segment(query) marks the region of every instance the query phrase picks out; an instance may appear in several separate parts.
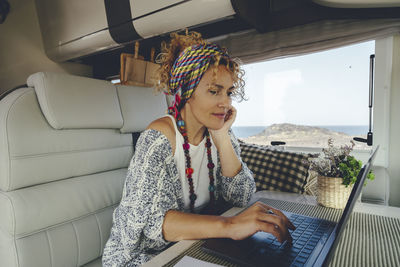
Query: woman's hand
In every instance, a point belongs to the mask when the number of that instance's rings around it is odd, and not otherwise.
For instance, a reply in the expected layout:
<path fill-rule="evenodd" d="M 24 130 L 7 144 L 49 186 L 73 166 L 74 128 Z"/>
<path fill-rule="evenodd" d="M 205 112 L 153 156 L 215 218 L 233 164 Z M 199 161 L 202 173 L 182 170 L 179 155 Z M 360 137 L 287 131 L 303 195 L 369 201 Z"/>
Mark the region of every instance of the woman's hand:
<path fill-rule="evenodd" d="M 222 176 L 233 177 L 240 172 L 241 168 L 241 163 L 238 157 L 235 152 L 231 142 L 231 139 L 228 133 L 236 117 L 236 110 L 232 105 L 225 117 L 225 121 L 221 129 L 217 130 L 209 130 L 210 134 L 219 154 L 222 174 Z"/>
<path fill-rule="evenodd" d="M 237 113 L 237 111 L 235 107 L 231 106 L 231 107 L 228 111 L 226 117 L 225 115 L 225 120 L 224 124 L 222 128 L 217 130 L 213 130 L 209 129 L 209 131 L 212 136 L 213 140 L 217 143 L 228 137 L 229 140 L 228 132 L 232 125 L 235 120 Z"/>
<path fill-rule="evenodd" d="M 278 241 L 282 243 L 285 241 L 292 243 L 292 238 L 287 228 L 294 230 L 294 226 L 282 212 L 267 205 L 261 202 L 257 202 L 249 208 L 236 216 L 227 218 L 227 228 L 229 237 L 235 240 L 242 240 L 260 231 L 271 233 L 276 237 Z"/>

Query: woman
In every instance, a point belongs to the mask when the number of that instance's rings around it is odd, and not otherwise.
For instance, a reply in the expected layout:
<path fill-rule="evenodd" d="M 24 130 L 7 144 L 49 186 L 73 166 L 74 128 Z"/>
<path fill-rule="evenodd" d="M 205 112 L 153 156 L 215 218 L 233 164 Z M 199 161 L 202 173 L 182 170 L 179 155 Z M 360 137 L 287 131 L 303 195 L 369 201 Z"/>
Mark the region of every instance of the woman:
<path fill-rule="evenodd" d="M 261 203 L 257 203 L 239 215 L 231 217 L 196 214 L 207 205 L 209 211 L 216 206 L 217 201 L 223 199 L 237 206 L 246 206 L 256 188 L 251 172 L 241 160 L 238 142 L 230 130 L 236 116 L 236 109 L 231 105 L 233 96 L 243 97 L 243 88 L 242 71 L 226 52 L 216 45 L 206 43 L 197 32 L 184 36 L 173 33 L 171 44 L 163 48 L 159 87 L 175 97 L 173 105 L 169 108 L 170 114 L 152 122 L 139 138 L 128 172 L 121 202 L 114 212 L 111 234 L 104 251 L 103 266 L 135 266 L 144 263 L 163 250 L 172 242 L 187 239 L 222 238 L 243 239 L 259 231 L 269 232 L 275 235 L 280 242 L 292 240 L 287 228 L 295 228 L 281 212 Z"/>

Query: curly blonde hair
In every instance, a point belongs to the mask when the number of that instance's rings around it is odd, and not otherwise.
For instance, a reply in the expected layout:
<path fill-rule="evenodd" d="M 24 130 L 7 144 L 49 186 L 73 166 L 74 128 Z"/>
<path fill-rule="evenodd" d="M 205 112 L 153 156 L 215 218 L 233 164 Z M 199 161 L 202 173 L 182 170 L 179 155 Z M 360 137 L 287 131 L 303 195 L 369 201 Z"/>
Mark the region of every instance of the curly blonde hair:
<path fill-rule="evenodd" d="M 183 50 L 191 46 L 200 44 L 203 45 L 207 43 L 198 32 L 186 32 L 186 34 L 172 33 L 170 43 L 168 44 L 164 42 L 161 45 L 161 52 L 157 57 L 156 62 L 160 64 L 160 67 L 157 73 L 157 82 L 155 86 L 156 90 L 167 94 L 171 94 L 169 83 L 171 77 L 170 73 L 175 61 Z M 241 67 L 241 62 L 237 59 L 233 59 L 228 57 L 216 56 L 211 59 L 208 69 L 213 71 L 213 81 L 217 80 L 218 65 L 225 66 L 228 71 L 232 76 L 234 82 L 233 84 L 234 88 L 232 96 L 239 102 L 246 99 L 244 91 L 245 82 L 243 78 L 244 76 L 244 71 Z"/>

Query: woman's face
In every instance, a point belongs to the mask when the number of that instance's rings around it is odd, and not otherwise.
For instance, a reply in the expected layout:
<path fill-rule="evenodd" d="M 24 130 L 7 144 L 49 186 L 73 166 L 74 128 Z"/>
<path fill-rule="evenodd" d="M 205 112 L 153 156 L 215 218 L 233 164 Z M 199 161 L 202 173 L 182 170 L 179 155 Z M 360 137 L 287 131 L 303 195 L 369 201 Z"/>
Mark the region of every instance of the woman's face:
<path fill-rule="evenodd" d="M 227 113 L 231 108 L 232 101 L 231 96 L 234 90 L 232 77 L 230 72 L 228 72 L 225 66 L 218 66 L 217 75 L 216 79 L 213 79 L 213 72 L 211 68 L 204 74 L 202 78 L 190 99 L 187 102 L 184 107 L 187 111 L 185 120 L 189 119 L 190 123 L 195 123 L 199 126 L 204 126 L 212 130 L 217 130 L 223 127 Z"/>

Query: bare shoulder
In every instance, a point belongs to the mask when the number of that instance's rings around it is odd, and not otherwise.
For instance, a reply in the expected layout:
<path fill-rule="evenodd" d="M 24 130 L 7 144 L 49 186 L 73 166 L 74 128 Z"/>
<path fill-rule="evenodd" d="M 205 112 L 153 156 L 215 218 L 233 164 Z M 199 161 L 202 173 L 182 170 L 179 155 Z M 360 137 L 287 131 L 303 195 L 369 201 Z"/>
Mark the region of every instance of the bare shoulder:
<path fill-rule="evenodd" d="M 148 125 L 147 129 L 151 129 L 156 130 L 160 132 L 166 136 L 170 143 L 172 148 L 172 150 L 174 155 L 175 149 L 175 129 L 171 119 L 168 117 L 163 117 L 158 119 L 157 119 L 152 122 Z"/>

